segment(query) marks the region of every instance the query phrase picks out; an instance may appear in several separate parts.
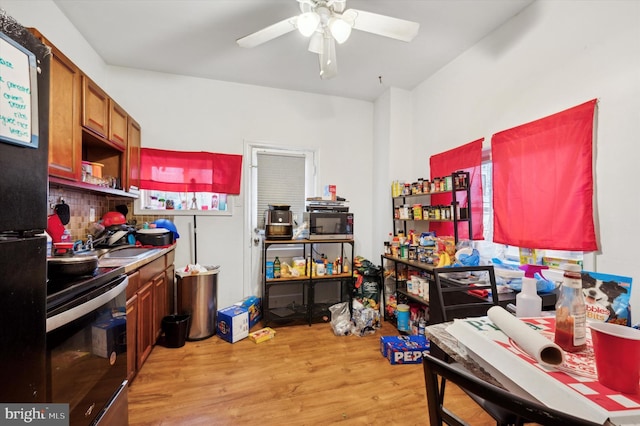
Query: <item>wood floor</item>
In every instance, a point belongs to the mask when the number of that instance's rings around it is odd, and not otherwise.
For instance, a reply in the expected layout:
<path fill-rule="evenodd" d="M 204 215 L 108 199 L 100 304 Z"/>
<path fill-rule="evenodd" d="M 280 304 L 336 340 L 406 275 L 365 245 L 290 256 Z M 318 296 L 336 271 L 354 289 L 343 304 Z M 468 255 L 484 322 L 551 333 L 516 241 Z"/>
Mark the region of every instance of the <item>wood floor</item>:
<path fill-rule="evenodd" d="M 363 337 L 334 335 L 329 323 L 320 324 L 277 327 L 274 339 L 258 344 L 246 339 L 231 345 L 216 336 L 200 341 L 187 343 L 182 348 L 172 349 L 157 345 L 129 388 L 129 421 L 131 426 L 146 425 L 326 425 L 336 423 L 351 425 L 429 425 L 422 365 L 390 365 L 380 352 L 379 337 L 385 335 L 397 335 L 397 330 L 387 322 L 375 334 Z M 495 425 L 494 421 L 458 389 L 448 385 L 446 400 L 450 408 L 474 425 Z M 253 330 L 261 328 L 258 324 Z"/>

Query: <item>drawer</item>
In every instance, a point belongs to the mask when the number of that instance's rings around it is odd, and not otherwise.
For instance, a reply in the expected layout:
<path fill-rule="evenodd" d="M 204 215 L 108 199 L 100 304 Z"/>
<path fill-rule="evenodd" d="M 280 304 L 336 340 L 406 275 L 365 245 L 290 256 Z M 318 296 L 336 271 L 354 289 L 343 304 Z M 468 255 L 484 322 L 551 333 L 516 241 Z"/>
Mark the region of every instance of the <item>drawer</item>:
<path fill-rule="evenodd" d="M 156 276 L 161 273 L 165 270 L 165 256 L 162 256 L 143 266 L 138 270 L 140 274 L 140 283 L 146 283 L 153 279 Z"/>

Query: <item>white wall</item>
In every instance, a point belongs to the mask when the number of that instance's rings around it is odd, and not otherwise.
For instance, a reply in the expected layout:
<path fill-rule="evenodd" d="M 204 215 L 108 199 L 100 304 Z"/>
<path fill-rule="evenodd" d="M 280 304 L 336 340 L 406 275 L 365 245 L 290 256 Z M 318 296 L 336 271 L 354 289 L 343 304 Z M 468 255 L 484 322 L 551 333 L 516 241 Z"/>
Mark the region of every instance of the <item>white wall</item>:
<path fill-rule="evenodd" d="M 420 176 L 424 171 L 422 159 L 485 136 L 485 146 L 494 133 L 561 111 L 594 98 L 598 99 L 595 173 L 600 250 L 595 257 L 595 269 L 601 272 L 633 277 L 632 304 L 635 309 L 634 321 L 640 321 L 640 281 L 636 245 L 640 238 L 639 212 L 640 192 L 635 187 L 640 159 L 638 140 L 640 133 L 640 1 L 555 1 L 538 0 L 524 11 L 420 85 L 414 92 L 414 176 Z"/>
<path fill-rule="evenodd" d="M 640 227 L 636 222 L 640 205 L 640 192 L 635 189 L 636 171 L 640 158 L 637 139 L 640 134 L 640 2 L 636 0 L 539 0 L 409 93 L 391 89 L 374 104 L 352 100 L 107 67 L 50 0 L 0 0 L 0 6 L 25 26 L 37 27 L 124 106 L 143 126 L 143 146 L 242 153 L 243 140 L 265 141 L 286 146 L 318 147 L 320 151 L 319 185 L 336 183 L 339 194 L 348 198 L 357 217 L 356 252 L 376 262 L 382 248 L 380 241 L 390 229 L 388 199 L 390 180 L 427 176 L 429 156 L 493 134 L 554 113 L 595 98 L 599 98 L 596 168 L 597 214 L 600 248 L 594 260 L 597 271 L 630 276 L 635 280 L 631 304 L 640 310 L 640 273 L 634 263 L 634 244 L 640 240 Z M 234 201 L 234 217 L 199 219 L 200 234 L 202 263 L 221 264 L 221 305 L 240 299 L 242 253 L 244 203 L 241 197 Z M 379 188 L 384 180 L 376 172 L 386 173 L 386 186 Z M 180 248 L 179 259 L 184 255 L 186 249 Z"/>
<path fill-rule="evenodd" d="M 372 155 L 371 150 L 373 105 L 368 102 L 186 77 L 141 71 L 115 67 L 110 69 L 110 95 L 119 101 L 141 124 L 143 145 L 157 148 L 244 154 L 244 141 L 267 142 L 282 146 L 318 149 L 318 191 L 326 184 L 336 184 L 339 195 L 348 199 L 356 220 L 356 253 L 366 256 L 372 256 L 370 229 Z M 253 235 L 244 235 L 245 202 L 243 194 L 232 197 L 233 216 L 197 217 L 198 262 L 205 265 L 222 265 L 218 278 L 220 306 L 226 306 L 248 295 L 243 293 L 243 249 L 251 242 Z M 176 262 L 179 267 L 189 261 L 187 240 L 179 241 Z M 181 234 L 187 235 L 191 217 L 176 217 L 176 224 Z"/>
<path fill-rule="evenodd" d="M 51 42 L 62 49 L 64 54 L 101 86 L 106 85 L 107 77 L 107 66 L 104 62 L 66 17 L 51 0 L 0 0 L 0 8 L 4 9 L 7 13 L 25 27 L 35 27 Z"/>
<path fill-rule="evenodd" d="M 318 195 L 325 184 L 336 184 L 338 195 L 350 200 L 350 209 L 355 215 L 355 253 L 370 259 L 377 259 L 380 251 L 372 245 L 371 233 L 372 223 L 372 189 L 371 178 L 373 171 L 372 134 L 373 104 L 364 101 L 281 90 L 115 67 L 106 66 L 82 39 L 51 1 L 23 2 L 1 0 L 0 5 L 23 25 L 36 27 L 103 88 L 139 122 L 142 128 L 142 146 L 154 148 L 244 154 L 244 141 L 265 142 L 286 147 L 304 147 L 318 150 Z M 227 306 L 243 298 L 243 261 L 244 248 L 250 241 L 253 235 L 244 235 L 244 193 L 232 198 L 234 216 L 197 217 L 198 262 L 204 265 L 222 265 L 218 280 L 219 306 Z M 190 259 L 190 248 L 187 239 L 180 238 L 176 253 L 176 267 L 184 266 Z M 176 217 L 176 225 L 181 236 L 188 236 L 193 220 L 189 217 Z"/>

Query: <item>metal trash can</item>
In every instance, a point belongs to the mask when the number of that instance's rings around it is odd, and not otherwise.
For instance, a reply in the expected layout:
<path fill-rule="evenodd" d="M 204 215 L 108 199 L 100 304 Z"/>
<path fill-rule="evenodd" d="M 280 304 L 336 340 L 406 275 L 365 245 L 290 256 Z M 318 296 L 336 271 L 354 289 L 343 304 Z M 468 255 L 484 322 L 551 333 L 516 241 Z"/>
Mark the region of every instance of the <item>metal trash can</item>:
<path fill-rule="evenodd" d="M 189 328 L 187 336 L 187 340 L 200 340 L 208 338 L 215 334 L 216 326 L 217 302 L 217 275 L 219 271 L 219 267 L 205 267 L 206 271 L 195 273 L 176 272 L 177 284 L 177 312 L 182 315 L 189 314 L 190 318 Z"/>

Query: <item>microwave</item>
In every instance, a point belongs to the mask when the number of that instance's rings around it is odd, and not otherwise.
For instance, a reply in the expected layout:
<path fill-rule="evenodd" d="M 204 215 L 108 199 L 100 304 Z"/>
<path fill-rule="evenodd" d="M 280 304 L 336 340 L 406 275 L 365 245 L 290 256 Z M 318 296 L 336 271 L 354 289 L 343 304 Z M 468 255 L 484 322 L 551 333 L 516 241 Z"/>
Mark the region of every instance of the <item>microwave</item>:
<path fill-rule="evenodd" d="M 309 231 L 309 239 L 353 239 L 353 213 L 343 212 L 336 212 L 319 211 L 315 212 L 305 212 L 302 219 L 307 223 Z"/>

